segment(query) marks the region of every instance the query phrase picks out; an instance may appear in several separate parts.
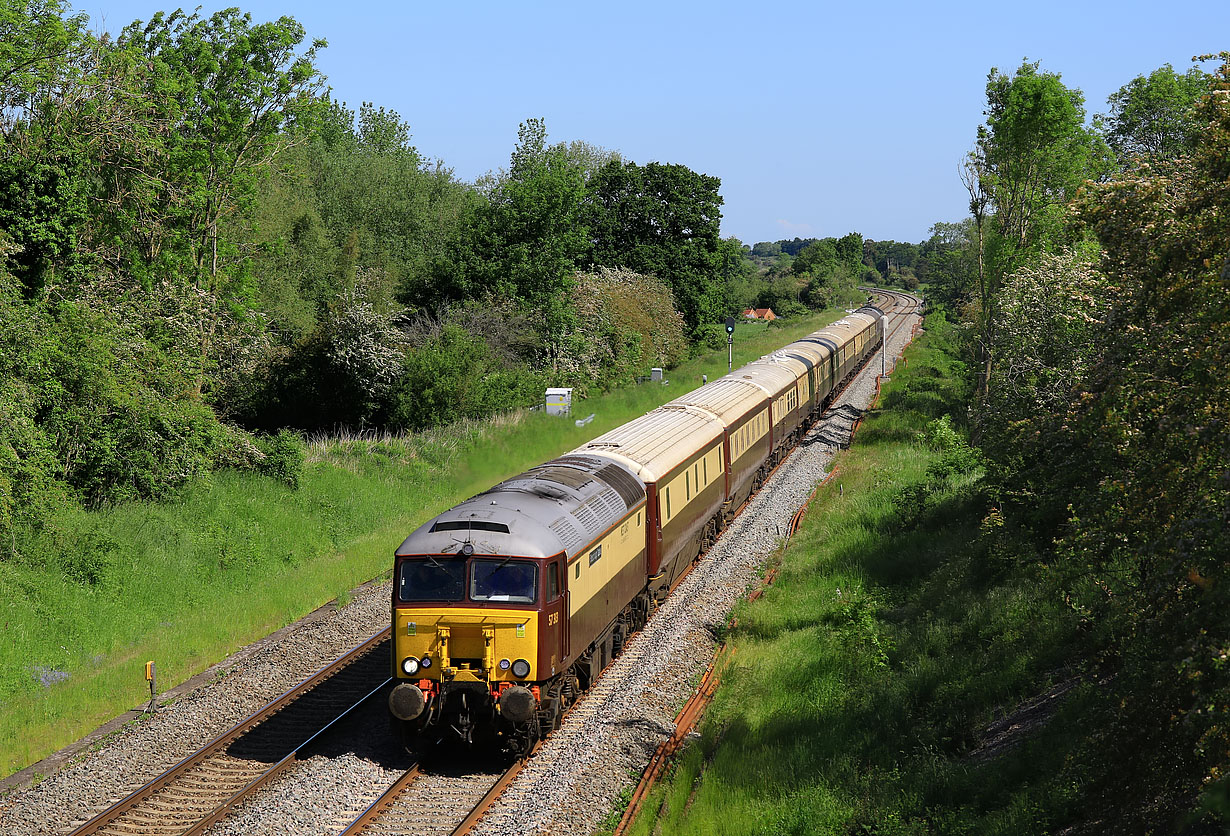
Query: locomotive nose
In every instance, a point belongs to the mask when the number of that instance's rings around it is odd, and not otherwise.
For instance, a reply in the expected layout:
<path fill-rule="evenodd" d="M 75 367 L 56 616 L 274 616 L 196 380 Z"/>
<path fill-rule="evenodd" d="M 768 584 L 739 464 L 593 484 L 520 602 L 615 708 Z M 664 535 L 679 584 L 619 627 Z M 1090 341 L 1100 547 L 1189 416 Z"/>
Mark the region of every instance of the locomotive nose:
<path fill-rule="evenodd" d="M 423 692 L 418 686 L 407 683 L 401 683 L 392 690 L 389 697 L 389 705 L 391 713 L 396 717 L 404 721 L 410 721 L 416 719 L 422 712 L 425 706 L 425 698 Z"/>

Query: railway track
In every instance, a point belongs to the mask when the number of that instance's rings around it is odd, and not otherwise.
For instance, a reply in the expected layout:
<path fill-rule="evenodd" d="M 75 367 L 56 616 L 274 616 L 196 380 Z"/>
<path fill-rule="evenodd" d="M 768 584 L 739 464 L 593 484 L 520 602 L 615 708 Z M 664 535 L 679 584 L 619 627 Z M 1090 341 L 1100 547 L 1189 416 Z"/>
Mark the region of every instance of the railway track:
<path fill-rule="evenodd" d="M 472 829 L 521 771 L 527 761 L 518 760 L 502 771 L 437 768 L 426 772 L 415 766 L 388 789 L 365 811 L 337 836 L 391 836 L 409 833 L 424 834 L 447 833 L 451 836 L 462 836 Z"/>
<path fill-rule="evenodd" d="M 462 834 L 467 832 L 519 772 L 523 762 L 518 761 L 504 771 L 479 769 L 473 770 L 462 767 L 439 767 L 426 771 L 417 766 L 412 767 L 361 814 L 340 832 L 339 836 L 380 836 L 411 833 L 422 834 L 443 833 Z"/>
<path fill-rule="evenodd" d="M 193 836 L 204 833 L 276 776 L 293 766 L 315 742 L 372 700 L 382 700 L 389 682 L 386 629 L 205 745 L 200 750 L 73 831 L 70 836 L 135 836 Z M 412 766 L 348 825 L 338 824 L 340 836 L 404 833 L 468 833 L 527 763 L 519 760 L 504 770 Z M 910 294 L 868 289 L 885 303 L 886 315 L 896 320 L 885 331 L 885 342 L 903 326 L 922 303 Z"/>
<path fill-rule="evenodd" d="M 502 773 L 450 774 L 437 772 L 425 773 L 416 764 L 391 786 L 338 836 L 379 836 L 384 834 L 448 832 L 454 836 L 468 833 L 522 769 L 525 761 L 518 761 Z M 891 330 L 886 328 L 885 342 L 903 326 L 920 303 L 915 297 L 890 291 L 873 290 L 872 295 L 882 297 L 896 320 Z M 699 688 L 680 716 L 687 715 L 687 728 L 697 720 L 716 686 L 711 669 L 705 680 L 704 687 Z M 695 563 L 672 584 L 672 590 L 687 578 Z M 583 697 L 568 710 L 585 701 Z M 770 471 L 775 473 L 784 461 Z"/>
<path fill-rule="evenodd" d="M 632 825 L 650 791 L 665 771 L 671 760 L 680 749 L 688 733 L 696 726 L 717 689 L 717 664 L 726 646 L 724 643 L 716 652 L 702 680 L 676 717 L 674 732 L 659 745 L 644 771 L 614 831 L 615 836 L 623 836 Z M 884 339 L 879 351 L 885 352 L 894 335 L 909 322 L 910 316 L 920 311 L 923 301 L 913 295 L 871 288 L 862 288 L 871 294 L 885 300 L 885 316 L 896 318 L 890 328 L 886 325 Z M 808 504 L 817 491 L 814 487 L 808 499 L 792 516 L 787 536 L 792 537 L 797 531 Z M 753 600 L 762 593 L 764 586 L 772 582 L 777 570 L 773 568 L 766 576 L 760 589 L 752 593 Z M 834 467 L 825 481 L 837 472 Z M 859 371 L 859 376 L 866 371 L 866 366 Z M 867 364 L 872 365 L 874 354 Z M 877 381 L 877 401 L 879 389 Z"/>
<path fill-rule="evenodd" d="M 383 698 L 388 681 L 389 629 L 374 636 L 206 744 L 202 748 L 74 830 L 70 836 L 194 836 L 204 832 L 271 779 L 287 770 L 316 742 L 359 709 Z"/>

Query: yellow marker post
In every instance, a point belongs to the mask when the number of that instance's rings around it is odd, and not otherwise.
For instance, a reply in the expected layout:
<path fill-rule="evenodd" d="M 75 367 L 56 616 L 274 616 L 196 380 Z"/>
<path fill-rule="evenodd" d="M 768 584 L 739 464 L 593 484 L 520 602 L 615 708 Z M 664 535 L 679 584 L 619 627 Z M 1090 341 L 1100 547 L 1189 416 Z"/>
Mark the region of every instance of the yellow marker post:
<path fill-rule="evenodd" d="M 149 684 L 150 692 L 150 702 L 146 710 L 148 712 L 156 711 L 156 706 L 155 702 L 156 694 L 156 666 L 153 660 L 145 662 L 145 678 Z"/>

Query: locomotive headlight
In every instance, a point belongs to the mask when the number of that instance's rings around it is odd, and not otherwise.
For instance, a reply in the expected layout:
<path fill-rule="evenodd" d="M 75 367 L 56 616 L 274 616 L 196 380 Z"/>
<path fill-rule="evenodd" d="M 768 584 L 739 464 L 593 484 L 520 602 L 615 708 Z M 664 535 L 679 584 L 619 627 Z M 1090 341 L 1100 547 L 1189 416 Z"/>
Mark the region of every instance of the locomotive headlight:
<path fill-rule="evenodd" d="M 505 658 L 499 661 L 498 665 L 500 670 L 505 671 L 509 670 L 511 663 L 509 659 Z"/>
<path fill-rule="evenodd" d="M 420 665 L 419 660 L 413 657 L 409 657 L 404 659 L 401 666 L 403 671 L 407 676 L 411 676 L 418 672 Z"/>
<path fill-rule="evenodd" d="M 530 672 L 530 664 L 527 660 L 519 659 L 512 663 L 511 667 L 513 675 L 520 679 L 526 678 Z"/>
<path fill-rule="evenodd" d="M 421 660 L 421 664 L 422 668 L 427 669 L 431 667 L 433 663 L 432 659 L 429 655 L 425 655 Z"/>

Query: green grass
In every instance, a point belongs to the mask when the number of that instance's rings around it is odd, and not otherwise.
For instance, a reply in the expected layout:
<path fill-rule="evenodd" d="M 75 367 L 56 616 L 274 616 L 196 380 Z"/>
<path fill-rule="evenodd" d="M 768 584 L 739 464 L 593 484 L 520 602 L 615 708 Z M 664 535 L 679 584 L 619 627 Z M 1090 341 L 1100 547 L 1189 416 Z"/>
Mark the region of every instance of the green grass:
<path fill-rule="evenodd" d="M 852 448 L 839 458 L 840 473 L 812 500 L 802 528 L 785 550 L 776 582 L 758 600 L 737 606 L 738 625 L 727 638 L 734 651 L 696 743 L 677 761 L 671 780 L 657 789 L 631 831 L 638 834 L 808 834 L 1039 833 L 1060 816 L 1071 790 L 1049 782 L 1081 735 L 1078 717 L 1085 693 L 1075 688 L 1056 716 L 996 758 L 975 756 L 988 725 L 1059 678 L 1075 632 L 1071 617 L 1033 579 L 1006 568 L 982 533 L 989 506 L 981 491 L 981 472 L 964 443 L 937 445 L 936 417 L 964 413 L 960 365 L 946 352 L 939 323 L 936 335 L 921 336 L 885 391 L 880 409 L 868 416 Z"/>
<path fill-rule="evenodd" d="M 726 347 L 687 362 L 667 375 L 670 385 L 645 384 L 574 404 L 574 417 L 596 416 L 587 427 L 539 413 L 464 424 L 413 436 L 314 441 L 298 491 L 263 476 L 223 472 L 191 485 L 175 502 L 125 505 L 97 512 L 63 513 L 25 549 L 21 561 L 0 563 L 0 622 L 0 775 L 21 769 L 146 699 L 145 660 L 156 660 L 160 690 L 183 681 L 239 648 L 291 622 L 332 599 L 343 605 L 350 589 L 390 570 L 392 550 L 422 521 L 503 478 L 555 456 L 700 384 L 702 373 L 713 379 L 726 373 Z M 736 367 L 837 319 L 842 313 L 832 311 L 773 327 L 758 323 L 739 324 L 733 357 Z"/>

